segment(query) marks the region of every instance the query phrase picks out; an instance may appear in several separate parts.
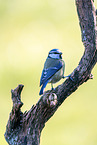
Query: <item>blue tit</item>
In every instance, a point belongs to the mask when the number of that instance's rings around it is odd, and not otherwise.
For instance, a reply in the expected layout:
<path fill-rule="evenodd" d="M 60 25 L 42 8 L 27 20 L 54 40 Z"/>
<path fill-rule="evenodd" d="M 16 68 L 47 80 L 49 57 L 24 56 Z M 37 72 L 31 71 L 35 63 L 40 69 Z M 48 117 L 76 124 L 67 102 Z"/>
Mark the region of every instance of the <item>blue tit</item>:
<path fill-rule="evenodd" d="M 60 80 L 62 79 L 60 78 L 66 78 L 64 77 L 65 63 L 63 59 L 62 61 L 62 52 L 58 49 L 52 49 L 49 53 L 44 65 L 44 66 L 41 77 L 40 82 L 40 86 L 42 86 L 40 90 L 39 96 L 40 95 L 42 95 L 47 84 L 47 83 L 51 83 L 52 88 L 53 90 L 53 84 L 59 81 Z"/>

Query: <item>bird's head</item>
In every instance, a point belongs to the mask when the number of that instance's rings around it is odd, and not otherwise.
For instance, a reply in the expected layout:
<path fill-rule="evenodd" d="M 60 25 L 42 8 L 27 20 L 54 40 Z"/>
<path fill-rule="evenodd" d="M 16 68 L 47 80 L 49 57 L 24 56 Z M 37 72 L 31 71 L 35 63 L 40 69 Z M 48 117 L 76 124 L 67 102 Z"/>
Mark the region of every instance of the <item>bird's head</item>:
<path fill-rule="evenodd" d="M 49 58 L 58 59 L 62 59 L 62 52 L 58 49 L 53 49 L 49 52 L 48 56 Z"/>

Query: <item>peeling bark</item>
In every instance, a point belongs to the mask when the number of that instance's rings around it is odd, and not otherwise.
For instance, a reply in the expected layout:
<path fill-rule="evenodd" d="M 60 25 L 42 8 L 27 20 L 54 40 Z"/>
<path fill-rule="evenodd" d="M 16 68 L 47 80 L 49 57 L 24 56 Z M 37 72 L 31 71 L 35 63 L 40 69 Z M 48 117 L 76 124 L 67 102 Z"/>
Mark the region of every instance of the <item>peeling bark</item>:
<path fill-rule="evenodd" d="M 12 95 L 13 106 L 9 118 L 6 128 L 5 137 L 6 141 L 11 145 L 39 145 L 40 143 L 40 138 L 41 132 L 49 118 L 51 118 L 54 113 L 67 97 L 75 91 L 76 91 L 78 87 L 88 80 L 93 78 L 93 76 L 91 72 L 97 61 L 97 42 L 96 36 L 97 32 L 96 21 L 96 12 L 93 1 L 91 0 L 76 0 L 76 4 L 79 21 L 80 27 L 81 28 L 82 40 L 85 50 L 83 55 L 78 65 L 71 74 L 73 81 L 69 78 L 62 84 L 56 87 L 55 90 L 51 90 L 47 91 L 43 94 L 35 106 L 34 104 L 31 109 L 27 112 L 21 113 L 21 108 L 23 104 L 21 101 L 21 92 L 23 88 L 23 85 L 20 85 L 15 89 L 11 91 Z"/>

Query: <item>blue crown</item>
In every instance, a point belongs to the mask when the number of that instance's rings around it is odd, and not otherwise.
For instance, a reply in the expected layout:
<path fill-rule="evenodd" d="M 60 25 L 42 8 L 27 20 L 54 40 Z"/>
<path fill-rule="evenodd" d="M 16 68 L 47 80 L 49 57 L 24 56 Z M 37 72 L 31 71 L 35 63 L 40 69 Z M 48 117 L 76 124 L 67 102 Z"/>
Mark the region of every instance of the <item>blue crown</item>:
<path fill-rule="evenodd" d="M 58 49 L 54 49 L 50 50 L 49 54 L 56 53 L 58 54 L 62 54 L 62 52 Z"/>

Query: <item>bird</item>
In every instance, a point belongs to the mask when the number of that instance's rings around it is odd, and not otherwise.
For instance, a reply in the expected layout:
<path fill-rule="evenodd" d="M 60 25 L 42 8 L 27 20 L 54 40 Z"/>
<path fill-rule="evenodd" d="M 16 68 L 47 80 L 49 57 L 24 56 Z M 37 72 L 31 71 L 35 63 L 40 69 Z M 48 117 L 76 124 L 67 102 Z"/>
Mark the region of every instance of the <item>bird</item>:
<path fill-rule="evenodd" d="M 65 63 L 63 59 L 62 58 L 62 52 L 58 49 L 55 48 L 55 49 L 50 50 L 48 54 L 48 56 L 44 64 L 44 67 L 41 75 L 40 82 L 41 89 L 40 90 L 39 95 L 42 95 L 44 92 L 44 90 L 47 84 L 50 83 L 51 83 L 52 90 L 53 88 L 53 84 L 59 81 L 63 78 L 65 78 L 64 74 L 65 68 Z"/>

